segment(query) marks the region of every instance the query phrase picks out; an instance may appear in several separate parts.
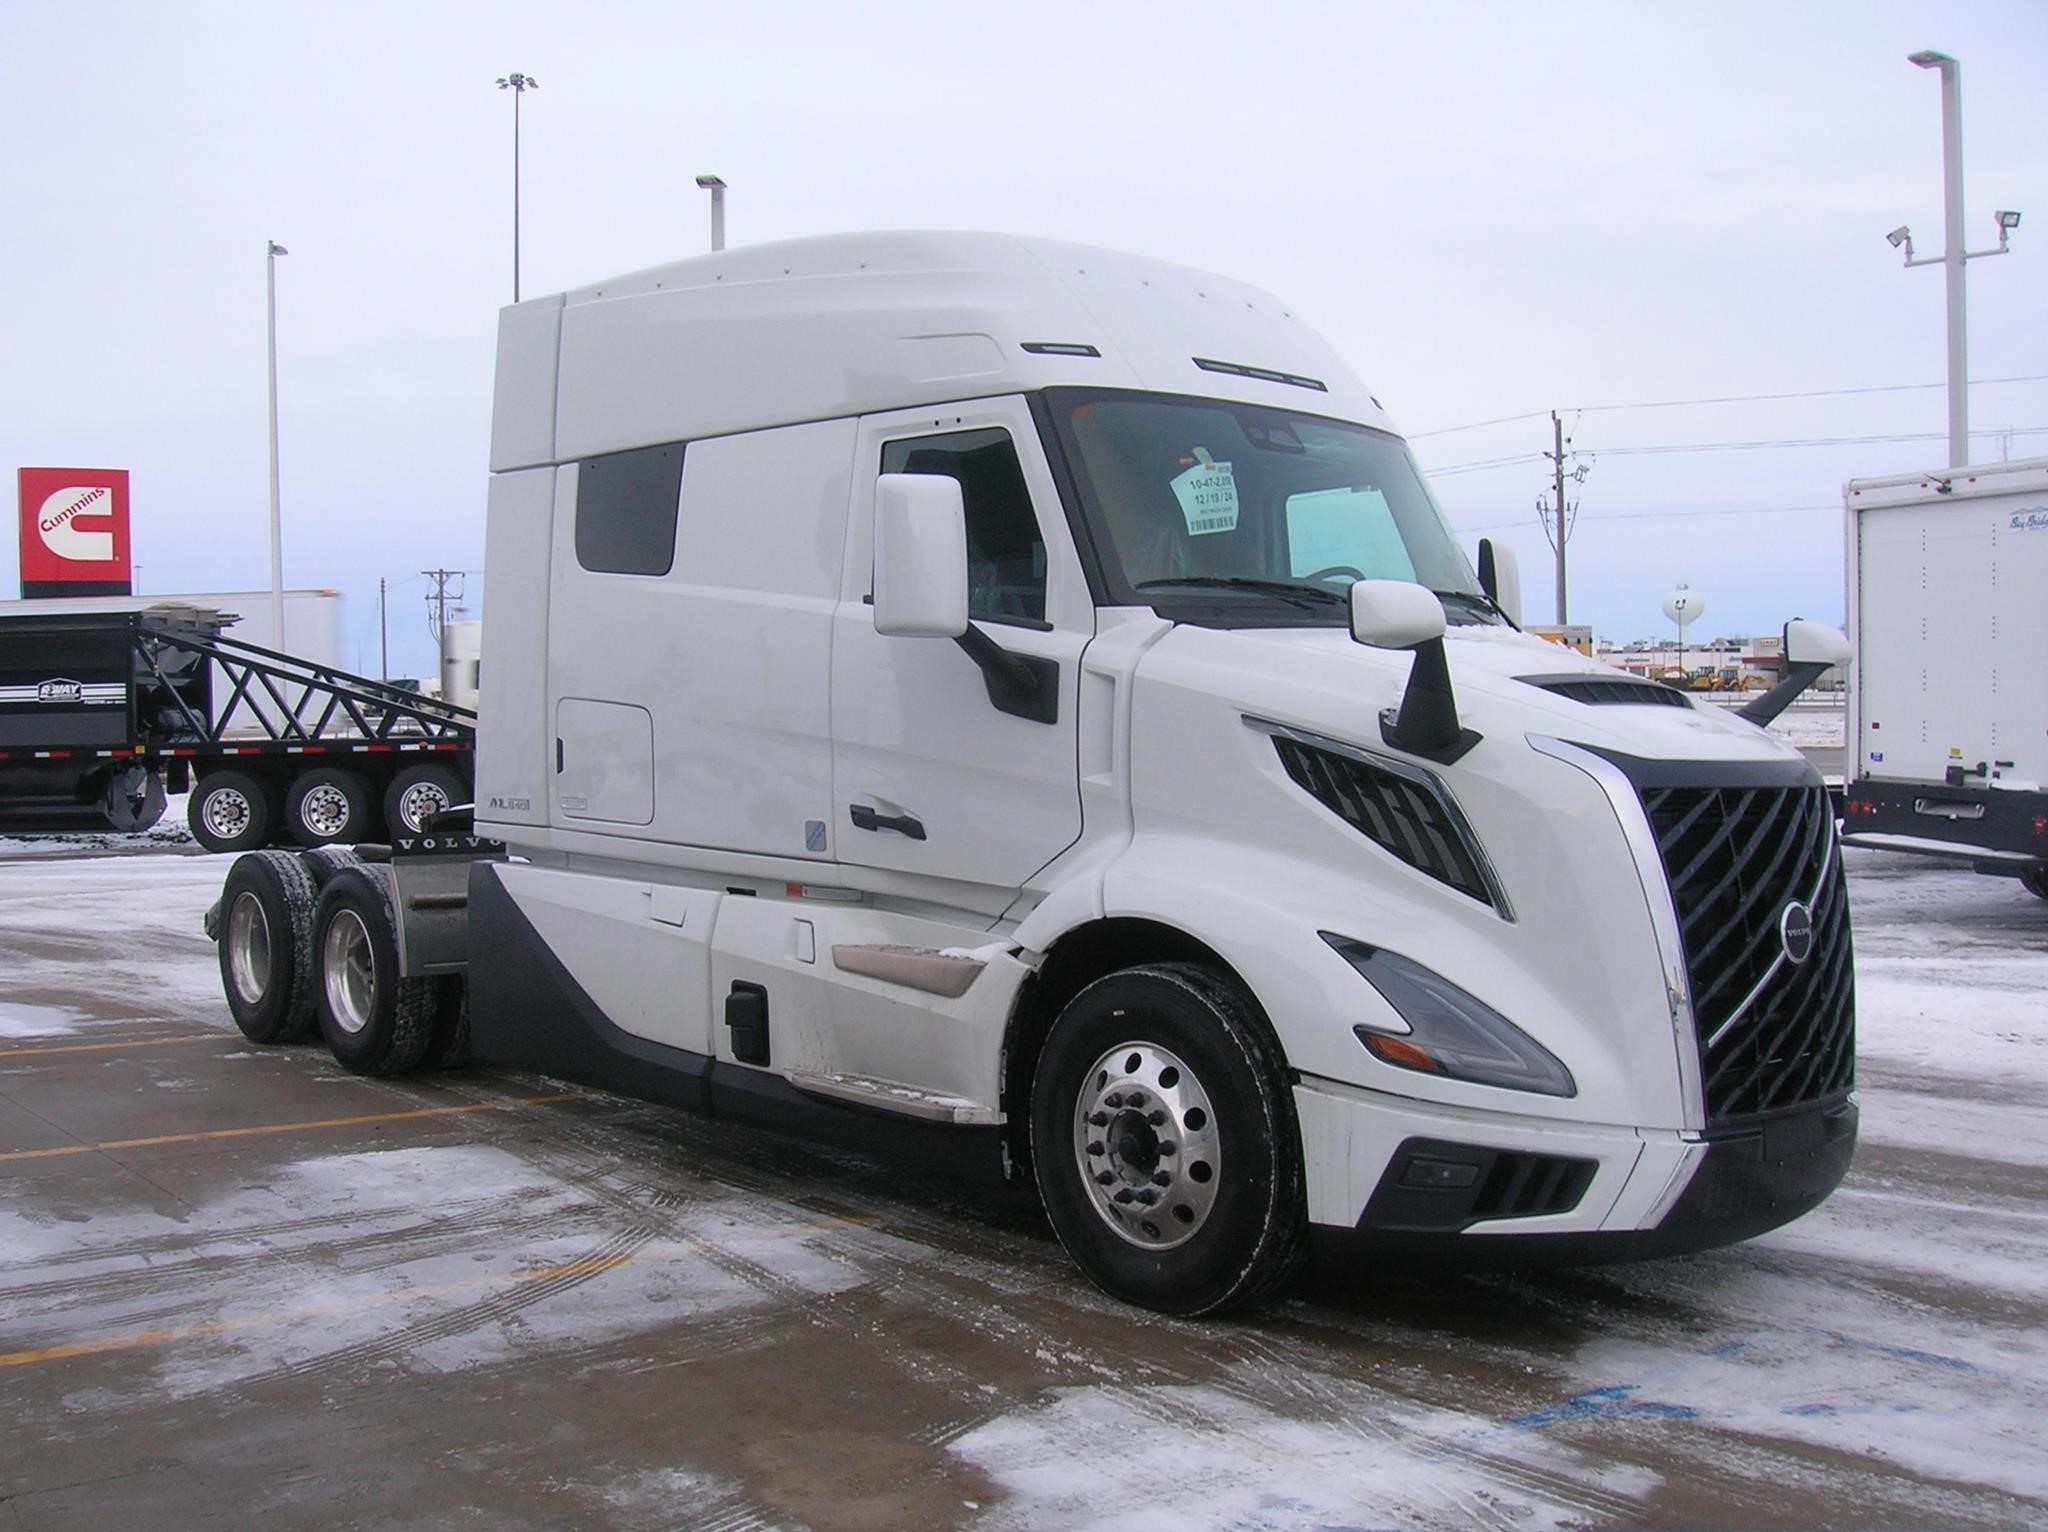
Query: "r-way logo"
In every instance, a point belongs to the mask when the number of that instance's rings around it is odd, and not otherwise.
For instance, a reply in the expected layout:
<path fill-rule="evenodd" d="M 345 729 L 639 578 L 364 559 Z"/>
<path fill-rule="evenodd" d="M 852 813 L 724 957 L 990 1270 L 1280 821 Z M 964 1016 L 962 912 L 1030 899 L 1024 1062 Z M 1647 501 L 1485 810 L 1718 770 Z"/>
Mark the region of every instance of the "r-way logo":
<path fill-rule="evenodd" d="M 36 691 L 36 702 L 46 704 L 80 704 L 84 697 L 84 685 L 76 680 L 64 679 L 50 679 L 39 684 Z"/>

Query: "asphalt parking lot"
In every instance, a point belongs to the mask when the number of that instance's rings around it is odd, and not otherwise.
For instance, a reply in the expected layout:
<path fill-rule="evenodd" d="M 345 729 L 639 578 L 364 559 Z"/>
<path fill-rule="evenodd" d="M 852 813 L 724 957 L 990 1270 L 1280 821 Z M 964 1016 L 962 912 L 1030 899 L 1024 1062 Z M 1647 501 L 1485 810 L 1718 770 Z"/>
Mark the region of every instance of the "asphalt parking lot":
<path fill-rule="evenodd" d="M 1650 1265 L 1520 1277 L 1314 1276 L 1268 1307 L 1218 1323 L 1169 1322 L 1101 1299 L 1071 1269 L 1028 1196 L 1004 1198 L 540 1080 L 474 1071 L 385 1083 L 346 1076 L 315 1047 L 251 1048 L 229 1022 L 199 921 L 227 862 L 159 847 L 0 858 L 0 1396 L 12 1440 L 0 1463 L 0 1528 L 268 1526 L 705 1528 L 1543 1526 L 2006 1527 L 2048 1523 L 2048 1195 L 2047 908 L 2011 884 L 1883 855 L 1851 857 L 1862 991 L 1864 1144 L 1844 1189 L 1815 1216 L 1742 1248 Z"/>

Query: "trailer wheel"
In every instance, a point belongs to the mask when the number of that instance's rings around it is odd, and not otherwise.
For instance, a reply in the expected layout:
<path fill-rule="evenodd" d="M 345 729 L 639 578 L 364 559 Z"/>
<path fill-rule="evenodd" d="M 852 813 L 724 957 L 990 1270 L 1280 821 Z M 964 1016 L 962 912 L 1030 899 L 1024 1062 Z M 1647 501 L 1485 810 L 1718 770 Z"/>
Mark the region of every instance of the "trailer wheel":
<path fill-rule="evenodd" d="M 2021 873 L 2019 881 L 2026 890 L 2037 897 L 2048 901 L 2048 862 L 2040 862 L 2032 865 Z"/>
<path fill-rule="evenodd" d="M 1032 1158 L 1044 1206 L 1064 1247 L 1094 1284 L 1123 1301 L 1186 1318 L 1213 1313 L 1254 1300 L 1292 1274 L 1305 1249 L 1305 1215 L 1298 1131 L 1277 1045 L 1247 995 L 1224 975 L 1196 965 L 1166 964 L 1126 969 L 1094 982 L 1071 1001 L 1054 1024 L 1036 1070 L 1030 1116 Z"/>
<path fill-rule="evenodd" d="M 422 833 L 426 816 L 469 800 L 469 791 L 456 772 L 437 763 L 420 762 L 403 767 L 393 778 L 384 798 L 385 819 L 392 836 L 415 836 Z"/>
<path fill-rule="evenodd" d="M 188 824 L 195 839 L 209 852 L 250 852 L 268 843 L 276 817 L 276 799 L 271 785 L 248 773 L 230 769 L 207 772 L 202 775 L 188 802 Z"/>
<path fill-rule="evenodd" d="M 341 768 L 322 767 L 304 773 L 294 781 L 286 797 L 286 824 L 293 839 L 306 848 L 359 842 L 372 837 L 369 791 L 358 776 Z"/>
<path fill-rule="evenodd" d="M 242 854 L 229 868 L 218 909 L 218 958 L 225 998 L 238 1028 L 252 1042 L 266 1045 L 300 1040 L 311 1032 L 314 1022 L 312 929 L 315 892 L 311 876 L 293 854 L 275 849 Z"/>
<path fill-rule="evenodd" d="M 432 1041 L 437 985 L 433 979 L 399 977 L 392 875 L 387 866 L 361 865 L 337 871 L 319 895 L 313 918 L 313 950 L 320 1031 L 337 1061 L 354 1073 L 376 1076 L 404 1073 L 417 1067 Z"/>

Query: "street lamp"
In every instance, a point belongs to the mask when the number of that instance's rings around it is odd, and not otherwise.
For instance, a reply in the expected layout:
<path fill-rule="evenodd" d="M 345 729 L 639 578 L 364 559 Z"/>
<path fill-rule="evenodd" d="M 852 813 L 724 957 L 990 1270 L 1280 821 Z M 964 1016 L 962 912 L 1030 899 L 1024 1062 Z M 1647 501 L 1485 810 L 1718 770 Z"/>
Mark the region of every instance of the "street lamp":
<path fill-rule="evenodd" d="M 1910 230 L 1902 225 L 1885 236 L 1894 249 L 1903 248 L 1906 268 L 1940 264 L 1946 269 L 1950 467 L 1964 466 L 1969 460 L 1966 299 L 1964 265 L 1968 259 L 2008 253 L 2010 232 L 2018 226 L 2020 214 L 2006 209 L 1996 213 L 2000 241 L 1996 249 L 1967 252 L 1963 232 L 1964 201 L 1961 134 L 1960 65 L 1955 58 L 1929 49 L 1908 55 L 1908 61 L 1920 68 L 1938 70 L 1941 76 L 1945 246 L 1942 256 L 1915 258 Z"/>
<path fill-rule="evenodd" d="M 697 176 L 695 182 L 698 187 L 709 191 L 711 198 L 711 240 L 710 247 L 713 252 L 722 251 L 725 245 L 724 222 L 724 199 L 726 185 L 720 177 L 711 174 Z"/>
<path fill-rule="evenodd" d="M 267 241 L 269 494 L 271 617 L 271 646 L 280 651 L 285 650 L 284 634 L 280 494 L 277 366 L 275 261 L 289 252 L 275 241 Z"/>
<path fill-rule="evenodd" d="M 525 91 L 538 88 L 538 81 L 529 75 L 516 72 L 496 80 L 497 87 L 502 90 L 510 89 L 514 95 L 514 144 L 513 249 L 514 303 L 520 302 L 520 168 L 519 145 L 519 102 Z"/>

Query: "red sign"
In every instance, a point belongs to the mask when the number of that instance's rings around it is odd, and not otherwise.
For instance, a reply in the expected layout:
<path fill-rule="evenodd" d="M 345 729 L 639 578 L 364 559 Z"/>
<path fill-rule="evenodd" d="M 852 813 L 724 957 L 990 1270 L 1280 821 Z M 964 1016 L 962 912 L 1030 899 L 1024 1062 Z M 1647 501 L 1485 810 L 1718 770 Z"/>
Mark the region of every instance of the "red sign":
<path fill-rule="evenodd" d="M 24 468 L 18 471 L 20 515 L 20 576 L 23 597 L 128 594 L 132 593 L 128 470 L 118 469 Z"/>

